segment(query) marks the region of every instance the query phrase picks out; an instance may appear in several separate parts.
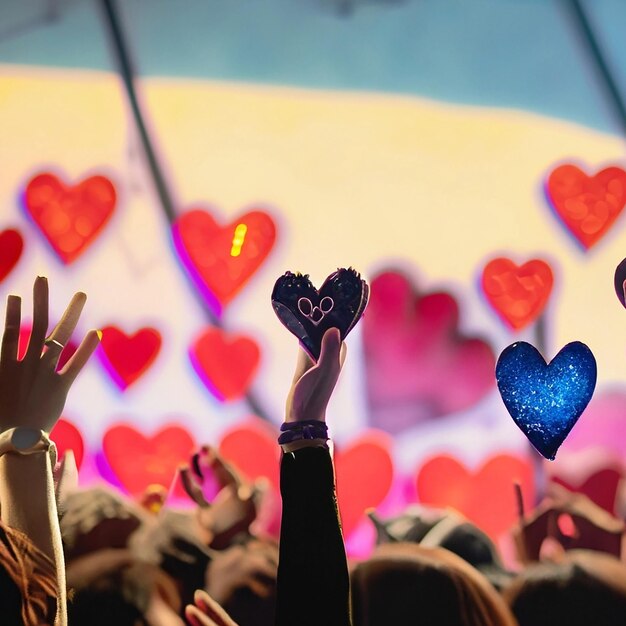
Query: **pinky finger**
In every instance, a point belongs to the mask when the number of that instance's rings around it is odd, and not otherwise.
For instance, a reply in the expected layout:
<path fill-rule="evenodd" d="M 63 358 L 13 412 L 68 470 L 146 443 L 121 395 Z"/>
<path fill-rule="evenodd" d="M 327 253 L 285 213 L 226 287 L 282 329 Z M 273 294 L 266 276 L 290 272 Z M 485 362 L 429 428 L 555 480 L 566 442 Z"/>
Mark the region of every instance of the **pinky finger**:
<path fill-rule="evenodd" d="M 90 330 L 86 335 L 80 345 L 74 354 L 68 361 L 59 373 L 64 378 L 68 385 L 71 385 L 98 346 L 100 342 L 102 335 L 101 331 L 97 330 Z"/>

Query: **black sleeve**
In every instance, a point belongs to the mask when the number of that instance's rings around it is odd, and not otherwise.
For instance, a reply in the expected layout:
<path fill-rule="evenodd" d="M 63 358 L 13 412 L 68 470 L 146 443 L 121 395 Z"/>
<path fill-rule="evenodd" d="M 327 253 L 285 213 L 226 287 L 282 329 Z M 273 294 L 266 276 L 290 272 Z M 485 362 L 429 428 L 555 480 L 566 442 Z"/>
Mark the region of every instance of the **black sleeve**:
<path fill-rule="evenodd" d="M 281 462 L 280 481 L 283 507 L 282 514 L 277 590 L 276 626 L 350 626 L 348 568 L 336 501 L 333 465 L 328 449 L 320 446 L 283 454 Z"/>

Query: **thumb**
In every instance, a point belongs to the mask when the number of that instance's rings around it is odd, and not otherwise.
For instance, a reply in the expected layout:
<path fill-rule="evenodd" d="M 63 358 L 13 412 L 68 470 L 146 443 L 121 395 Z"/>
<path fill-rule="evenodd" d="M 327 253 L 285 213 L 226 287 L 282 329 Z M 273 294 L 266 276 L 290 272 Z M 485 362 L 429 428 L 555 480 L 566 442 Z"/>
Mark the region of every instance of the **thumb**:
<path fill-rule="evenodd" d="M 324 369 L 335 365 L 340 367 L 340 356 L 342 343 L 339 329 L 335 328 L 330 328 L 325 333 L 322 339 L 320 355 L 317 366 Z"/>

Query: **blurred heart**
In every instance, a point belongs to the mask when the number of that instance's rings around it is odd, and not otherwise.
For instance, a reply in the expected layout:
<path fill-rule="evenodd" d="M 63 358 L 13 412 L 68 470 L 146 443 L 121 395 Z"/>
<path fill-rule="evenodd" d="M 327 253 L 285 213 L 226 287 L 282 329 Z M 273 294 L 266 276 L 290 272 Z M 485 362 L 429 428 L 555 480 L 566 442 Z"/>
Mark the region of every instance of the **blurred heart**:
<path fill-rule="evenodd" d="M 102 328 L 102 338 L 98 350 L 98 354 L 102 363 L 112 379 L 122 391 L 141 377 L 153 363 L 157 357 L 160 350 L 162 340 L 159 331 L 150 327 L 141 328 L 132 335 L 128 335 L 116 326 L 111 325 Z"/>
<path fill-rule="evenodd" d="M 468 470 L 463 464 L 451 456 L 445 455 L 436 456 L 423 464 L 416 477 L 417 494 L 421 503 L 440 508 L 451 507 L 459 511 L 494 539 L 510 529 L 518 518 L 518 513 L 513 484 L 517 482 L 521 487 L 526 509 L 531 511 L 535 505 L 533 468 L 528 460 L 505 454 L 499 454 L 489 458 L 475 471 Z"/>
<path fill-rule="evenodd" d="M 498 314 L 511 328 L 518 330 L 523 328 L 535 320 L 542 312 L 549 298 L 553 283 L 553 275 L 550 267 L 545 261 L 534 259 L 518 267 L 512 260 L 505 258 L 498 258 L 489 262 L 484 268 L 482 276 L 482 288 L 490 304 Z"/>
<path fill-rule="evenodd" d="M 459 309 L 456 301 L 449 293 L 416 294 L 408 278 L 399 272 L 389 271 L 377 276 L 371 283 L 370 303 L 363 324 L 363 331 L 366 383 L 365 387 L 369 403 L 369 415 L 371 424 L 388 432 L 397 433 L 424 421 L 467 409 L 479 402 L 493 388 L 495 357 L 490 346 L 483 339 L 465 337 L 459 329 Z"/>
<path fill-rule="evenodd" d="M 189 353 L 192 364 L 198 375 L 210 392 L 221 401 L 232 401 L 243 397 L 249 388 L 258 368 L 260 357 L 260 351 L 256 342 L 251 338 L 241 335 L 230 335 L 217 328 L 211 327 L 204 331 L 190 346 Z"/>
<path fill-rule="evenodd" d="M 517 342 L 507 347 L 500 355 L 496 368 L 496 379 L 504 404 L 518 426 L 538 451 L 546 458 L 553 460 L 559 448 L 591 399 L 595 387 L 597 375 L 596 361 L 590 349 L 580 341 L 566 344 L 548 365 L 536 348 L 525 342 Z"/>
<path fill-rule="evenodd" d="M 327 330 L 334 327 L 340 330 L 342 341 L 361 317 L 368 302 L 369 288 L 367 284 L 354 269 L 339 269 L 328 277 L 318 291 L 306 275 L 287 272 L 276 281 L 271 298 L 275 313 L 286 328 L 298 338 L 303 347 L 316 362 L 320 355 L 322 337 Z"/>
<path fill-rule="evenodd" d="M 84 444 L 82 436 L 80 432 L 76 426 L 62 417 L 56 424 L 50 434 L 50 438 L 56 445 L 57 449 L 58 459 L 61 460 L 68 449 L 73 451 L 76 463 L 77 469 L 81 468 L 84 455 Z"/>
<path fill-rule="evenodd" d="M 589 249 L 603 237 L 619 216 L 626 203 L 626 171 L 618 167 L 610 167 L 602 170 L 593 176 L 589 176 L 577 167 L 570 164 L 564 164 L 553 170 L 549 175 L 546 185 L 547 198 L 566 227 L 585 249 Z"/>
<path fill-rule="evenodd" d="M 354 530 L 364 516 L 364 511 L 368 508 L 378 506 L 385 498 L 390 490 L 393 478 L 393 465 L 390 452 L 391 442 L 386 434 L 374 431 L 367 431 L 344 449 L 335 451 L 334 461 L 336 470 L 337 491 L 343 531 L 346 537 Z M 276 494 L 279 494 L 279 473 L 280 449 L 276 442 L 278 432 L 271 428 L 265 423 L 256 418 L 225 432 L 219 446 L 219 451 L 223 458 L 230 462 L 250 480 L 262 477 L 267 478 Z"/>
<path fill-rule="evenodd" d="M 174 243 L 179 256 L 209 305 L 219 315 L 224 307 L 236 296 L 261 265 L 273 247 L 276 236 L 276 228 L 272 219 L 267 213 L 260 211 L 252 211 L 242 215 L 230 224 L 223 227 L 218 224 L 209 212 L 202 210 L 191 210 L 178 217 L 172 226 Z"/>
<path fill-rule="evenodd" d="M 15 229 L 7 229 L 0 232 L 0 283 L 4 280 L 13 269 L 22 255 L 24 243 L 20 232 Z"/>
<path fill-rule="evenodd" d="M 611 467 L 598 470 L 585 478 L 582 482 L 574 482 L 559 475 L 552 476 L 551 480 L 572 492 L 583 494 L 596 504 L 613 515 L 616 513 L 615 508 L 618 488 L 622 478 L 622 471 L 616 467 Z"/>
<path fill-rule="evenodd" d="M 626 458 L 626 389 L 622 387 L 604 391 L 594 396 L 585 410 L 575 429 L 571 432 L 564 445 L 564 451 L 573 452 L 581 452 L 590 448 L 597 448 L 603 456 L 612 455 L 620 459 Z"/>
<path fill-rule="evenodd" d="M 278 434 L 276 430 L 258 418 L 253 418 L 223 433 L 219 446 L 219 453 L 226 460 L 231 463 L 250 481 L 263 477 L 267 478 L 272 486 L 279 492 L 279 472 L 280 448 L 277 443 Z"/>
<path fill-rule="evenodd" d="M 25 326 L 21 326 L 18 344 L 18 359 L 22 360 L 26 353 L 29 343 L 32 328 L 29 324 Z M 70 340 L 66 343 L 60 355 L 56 370 L 57 371 L 61 370 L 76 351 L 78 347 L 74 341 Z"/>
<path fill-rule="evenodd" d="M 89 177 L 75 185 L 67 185 L 51 173 L 42 173 L 31 179 L 25 188 L 24 199 L 25 209 L 42 232 L 55 252 L 66 265 L 72 262 L 95 240 L 111 217 L 116 205 L 117 195 L 113 183 L 107 178 L 101 175 Z"/>
<path fill-rule="evenodd" d="M 179 425 L 167 425 L 151 436 L 144 435 L 128 424 L 119 424 L 108 429 L 103 438 L 103 452 L 107 462 L 116 477 L 127 491 L 134 496 L 141 496 L 152 485 L 160 485 L 169 490 L 175 477 L 179 465 L 188 462 L 195 448 L 195 442 L 189 433 Z"/>
<path fill-rule="evenodd" d="M 385 499 L 392 485 L 393 479 L 393 463 L 391 457 L 391 441 L 387 434 L 371 430 L 361 435 L 344 449 L 337 449 L 334 457 L 336 472 L 337 494 L 343 531 L 347 538 L 365 517 L 364 513 L 367 509 L 378 507 Z"/>

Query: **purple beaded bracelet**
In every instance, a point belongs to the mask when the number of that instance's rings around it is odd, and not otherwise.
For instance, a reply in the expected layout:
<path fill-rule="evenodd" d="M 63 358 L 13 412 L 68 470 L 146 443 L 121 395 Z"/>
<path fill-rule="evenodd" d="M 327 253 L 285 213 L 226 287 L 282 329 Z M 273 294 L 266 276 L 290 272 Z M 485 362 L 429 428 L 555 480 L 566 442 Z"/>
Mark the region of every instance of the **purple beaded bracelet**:
<path fill-rule="evenodd" d="M 304 420 L 288 423 L 283 423 L 280 428 L 281 432 L 277 442 L 281 445 L 288 444 L 300 440 L 308 440 L 319 439 L 328 440 L 328 428 L 325 422 L 317 420 Z"/>

